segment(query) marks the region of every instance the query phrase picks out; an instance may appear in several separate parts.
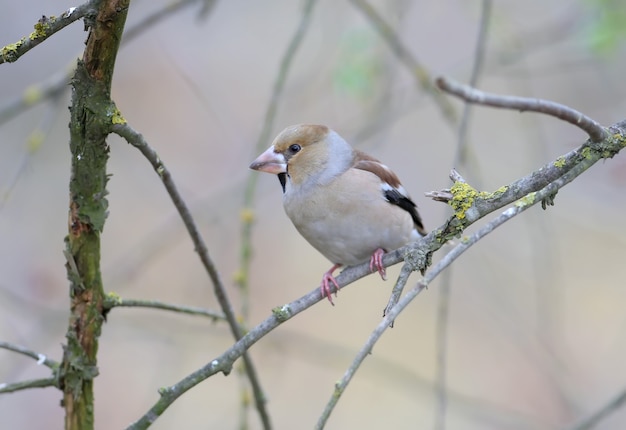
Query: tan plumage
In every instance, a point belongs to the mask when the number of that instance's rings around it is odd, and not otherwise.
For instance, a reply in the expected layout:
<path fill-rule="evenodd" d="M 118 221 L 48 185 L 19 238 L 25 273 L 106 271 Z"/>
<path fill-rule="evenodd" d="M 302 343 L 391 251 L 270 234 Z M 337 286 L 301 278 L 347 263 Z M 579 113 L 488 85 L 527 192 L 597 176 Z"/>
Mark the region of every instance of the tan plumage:
<path fill-rule="evenodd" d="M 322 295 L 331 300 L 329 282 L 339 288 L 332 274 L 337 267 L 355 265 L 370 260 L 370 269 L 377 269 L 384 280 L 385 272 L 381 259 L 384 252 L 394 250 L 426 234 L 414 203 L 409 198 L 396 175 L 388 168 L 373 157 L 354 149 L 335 132 L 322 125 L 301 124 L 288 127 L 277 136 L 272 145 L 251 164 L 252 169 L 278 174 L 284 191 L 283 199 L 284 209 L 296 228 L 307 241 L 335 265 L 322 278 Z"/>

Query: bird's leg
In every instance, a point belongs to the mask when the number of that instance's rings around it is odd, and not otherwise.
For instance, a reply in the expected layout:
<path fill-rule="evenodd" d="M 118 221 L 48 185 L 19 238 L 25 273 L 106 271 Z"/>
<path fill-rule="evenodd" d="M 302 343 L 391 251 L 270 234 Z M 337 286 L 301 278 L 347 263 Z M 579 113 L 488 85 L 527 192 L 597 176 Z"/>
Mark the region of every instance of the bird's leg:
<path fill-rule="evenodd" d="M 378 248 L 372 255 L 370 261 L 369 268 L 373 273 L 376 269 L 383 280 L 387 281 L 386 274 L 386 270 L 382 262 L 382 256 L 386 253 L 382 248 Z"/>
<path fill-rule="evenodd" d="M 335 287 L 335 294 L 337 297 L 337 293 L 340 287 L 335 279 L 332 274 L 337 268 L 342 266 L 339 264 L 335 264 L 327 271 L 323 275 L 321 285 L 320 287 L 322 298 L 327 297 L 331 304 L 334 306 L 331 296 L 331 292 L 330 281 Z"/>

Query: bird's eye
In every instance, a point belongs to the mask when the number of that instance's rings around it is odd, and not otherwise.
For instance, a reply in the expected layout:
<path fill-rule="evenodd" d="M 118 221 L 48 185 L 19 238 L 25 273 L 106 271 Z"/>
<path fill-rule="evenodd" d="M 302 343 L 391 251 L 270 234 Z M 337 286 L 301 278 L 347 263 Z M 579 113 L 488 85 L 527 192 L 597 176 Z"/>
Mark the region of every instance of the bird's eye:
<path fill-rule="evenodd" d="M 297 144 L 293 144 L 289 146 L 289 149 L 290 153 L 294 154 L 300 151 L 301 150 L 301 146 Z"/>

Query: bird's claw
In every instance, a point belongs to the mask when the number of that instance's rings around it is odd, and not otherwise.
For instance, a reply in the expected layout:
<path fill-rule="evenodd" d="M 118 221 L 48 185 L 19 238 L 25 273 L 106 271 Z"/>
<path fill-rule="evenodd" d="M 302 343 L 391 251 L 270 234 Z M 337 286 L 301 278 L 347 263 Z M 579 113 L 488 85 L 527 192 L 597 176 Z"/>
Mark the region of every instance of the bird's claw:
<path fill-rule="evenodd" d="M 385 252 L 382 248 L 378 248 L 372 255 L 369 266 L 371 272 L 377 271 L 385 282 L 387 279 L 386 274 L 386 270 L 382 262 L 382 257 Z"/>
<path fill-rule="evenodd" d="M 332 298 L 332 293 L 330 283 L 334 284 L 335 290 L 335 297 L 340 287 L 335 279 L 331 273 L 341 265 L 334 265 L 331 269 L 324 273 L 321 284 L 320 289 L 322 298 L 327 297 L 330 303 L 334 306 Z"/>

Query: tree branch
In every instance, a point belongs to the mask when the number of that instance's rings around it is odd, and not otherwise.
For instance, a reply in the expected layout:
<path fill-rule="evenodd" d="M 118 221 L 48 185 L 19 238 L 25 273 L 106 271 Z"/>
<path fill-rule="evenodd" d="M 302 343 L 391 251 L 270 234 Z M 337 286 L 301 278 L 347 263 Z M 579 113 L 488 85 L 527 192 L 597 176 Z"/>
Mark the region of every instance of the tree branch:
<path fill-rule="evenodd" d="M 592 141 L 599 142 L 607 138 L 607 133 L 599 123 L 584 114 L 564 105 L 555 102 L 539 99 L 514 96 L 503 96 L 485 92 L 476 89 L 469 86 L 460 84 L 444 77 L 439 77 L 436 81 L 437 86 L 442 90 L 454 95 L 468 102 L 489 106 L 522 111 L 529 111 L 547 114 L 567 122 L 579 128 L 589 135 Z"/>
<path fill-rule="evenodd" d="M 480 218 L 522 197 L 527 197 L 501 215 L 501 221 L 488 224 L 494 228 L 522 210 L 551 196 L 561 187 L 583 172 L 602 157 L 594 155 L 598 149 L 586 144 L 580 148 L 562 157 L 510 185 L 505 192 L 501 191 L 494 193 L 476 193 L 464 211 L 459 211 L 450 219 L 417 242 L 387 253 L 383 257 L 383 266 L 388 267 L 406 259 L 410 258 L 413 270 L 421 270 L 429 260 L 428 256 L 440 248 L 449 238 L 460 234 L 463 229 Z M 147 413 L 127 428 L 132 430 L 145 429 L 161 415 L 182 394 L 204 380 L 220 372 L 226 374 L 230 372 L 235 361 L 264 336 L 286 321 L 322 300 L 317 285 L 314 290 L 290 303 L 274 308 L 272 315 L 248 332 L 225 352 L 174 385 L 160 390 L 160 398 Z M 607 152 L 602 153 L 613 155 L 626 146 L 626 120 L 611 127 L 612 136 L 603 146 Z M 336 278 L 341 289 L 345 288 L 357 280 L 372 273 L 367 262 L 360 265 L 346 268 Z M 386 314 L 381 325 L 388 326 L 420 290 L 419 284 Z M 448 254 L 452 260 L 462 253 L 468 242 L 464 241 Z M 584 149 L 589 158 L 582 157 L 576 165 L 570 158 Z M 560 176 L 551 170 L 558 163 Z M 450 196 L 457 196 L 464 193 L 456 189 Z M 451 177 L 462 183 L 459 176 L 452 173 Z M 427 274 L 425 279 L 430 280 L 430 273 L 436 271 L 432 268 Z M 481 230 L 483 235 L 489 232 L 485 230 Z M 563 169 L 565 165 L 569 166 L 567 170 Z M 435 270 L 442 271 L 443 267 Z"/>
<path fill-rule="evenodd" d="M 207 247 L 184 200 L 178 191 L 170 173 L 154 149 L 150 147 L 142 135 L 129 126 L 123 119 L 119 124 L 113 125 L 113 131 L 122 137 L 130 144 L 139 150 L 150 163 L 159 176 L 186 227 L 201 261 L 213 284 L 214 292 L 234 337 L 237 341 L 242 338 L 243 332 L 238 322 L 217 268 L 209 255 Z M 257 408 L 265 430 L 271 428 L 270 420 L 265 406 L 266 398 L 261 387 L 258 376 L 252 361 L 246 353 L 242 352 L 245 365 L 245 369 L 253 389 Z"/>
<path fill-rule="evenodd" d="M 224 314 L 219 312 L 198 307 L 176 305 L 152 300 L 124 299 L 116 295 L 108 294 L 107 299 L 104 304 L 104 311 L 106 312 L 117 307 L 132 307 L 149 308 L 162 310 L 166 310 L 178 313 L 191 315 L 204 316 L 209 318 L 214 321 L 227 320 Z"/>
<path fill-rule="evenodd" d="M 466 237 L 427 272 L 423 279 L 400 300 L 397 305 L 390 309 L 387 314 L 372 333 L 340 381 L 335 384 L 335 389 L 328 402 L 315 428 L 323 429 L 331 413 L 361 364 L 372 351 L 374 346 L 384 332 L 396 318 L 421 291 L 429 286 L 436 277 L 466 251 L 484 237 L 509 220 L 536 204 L 553 195 L 561 188 L 573 180 L 587 169 L 581 164 L 572 169 L 560 178 L 534 194 L 533 198 L 520 200 L 515 206 L 507 209 L 494 219 L 470 236 Z M 418 269 L 413 265 L 413 270 Z M 416 244 L 420 246 L 421 241 Z"/>
<path fill-rule="evenodd" d="M 68 89 L 68 82 L 75 71 L 76 65 L 75 60 L 66 66 L 66 70 L 58 72 L 46 81 L 42 83 L 32 85 L 24 90 L 23 94 L 16 98 L 5 103 L 0 109 L 0 125 L 1 125 L 23 112 L 45 100 L 57 98 Z M 165 5 L 162 9 L 158 10 L 147 16 L 142 20 L 129 27 L 124 33 L 121 43 L 122 47 L 150 28 L 167 18 L 171 18 L 173 13 L 181 11 L 186 7 L 201 2 L 206 6 L 200 11 L 200 14 L 206 14 L 205 9 L 216 0 L 178 0 Z M 72 17 L 78 16 L 76 10 L 72 13 Z M 93 0 L 87 4 L 95 3 L 95 0 Z M 84 16 L 91 15 L 88 11 Z"/>
<path fill-rule="evenodd" d="M 400 61 L 405 65 L 410 73 L 414 78 L 419 87 L 425 92 L 432 97 L 435 103 L 439 108 L 444 118 L 450 124 L 456 124 L 458 119 L 456 111 L 454 107 L 438 90 L 432 83 L 431 76 L 427 69 L 423 67 L 398 36 L 392 26 L 388 24 L 374 8 L 374 7 L 365 0 L 351 0 L 354 6 L 364 14 Z"/>
<path fill-rule="evenodd" d="M 7 383 L 0 383 L 0 394 L 5 393 L 9 393 L 27 389 L 35 388 L 58 387 L 58 379 L 55 377 L 48 378 L 43 378 L 24 381 L 9 384 Z"/>
<path fill-rule="evenodd" d="M 37 364 L 44 365 L 49 368 L 53 370 L 58 370 L 59 364 L 57 361 L 50 359 L 45 355 L 40 353 L 37 353 L 22 346 L 8 342 L 0 341 L 0 348 L 12 351 L 29 357 L 37 360 Z"/>
<path fill-rule="evenodd" d="M 0 51 L 0 64 L 15 62 L 23 55 L 57 32 L 61 30 L 70 24 L 85 17 L 95 17 L 97 10 L 97 5 L 100 0 L 91 0 L 79 6 L 70 8 L 63 12 L 59 17 L 53 16 L 47 17 L 43 15 L 34 26 L 34 31 L 28 36 L 23 37 L 15 43 L 4 46 Z"/>
<path fill-rule="evenodd" d="M 569 428 L 569 430 L 589 430 L 593 428 L 609 415 L 625 405 L 626 403 L 626 390 L 624 390 L 600 409 Z"/>
<path fill-rule="evenodd" d="M 111 122 L 116 116 L 116 109 L 110 98 L 112 77 L 116 58 L 126 19 L 129 0 L 104 0 L 90 3 L 99 9 L 97 15 L 90 24 L 90 30 L 82 60 L 78 63 L 72 82 L 73 91 L 70 112 L 70 134 L 71 172 L 69 188 L 69 222 L 65 253 L 68 278 L 70 282 L 71 311 L 67 329 L 62 362 L 59 371 L 59 383 L 63 390 L 63 405 L 65 409 L 65 430 L 77 429 L 86 430 L 94 428 L 94 403 L 93 380 L 98 374 L 97 362 L 98 342 L 104 320 L 102 312 L 105 298 L 100 267 L 100 235 L 104 227 L 108 204 L 106 197 L 107 167 L 109 149 L 106 139 L 110 132 Z"/>
<path fill-rule="evenodd" d="M 445 430 L 448 404 L 448 330 L 450 315 L 450 299 L 452 292 L 452 284 L 453 268 L 442 273 L 437 303 L 437 313 L 435 343 L 436 355 L 435 388 L 436 404 L 435 421 L 434 430 Z M 472 69 L 469 79 L 469 83 L 473 88 L 477 85 L 484 62 L 492 5 L 492 0 L 482 0 L 480 21 L 478 25 L 478 34 L 476 42 Z M 469 128 L 473 106 L 469 103 L 464 103 L 457 134 L 457 144 L 452 166 L 457 167 L 469 167 L 468 159 L 471 149 L 468 145 Z M 479 171 L 478 166 L 474 166 L 475 172 Z M 476 180 L 476 174 L 472 177 Z"/>

